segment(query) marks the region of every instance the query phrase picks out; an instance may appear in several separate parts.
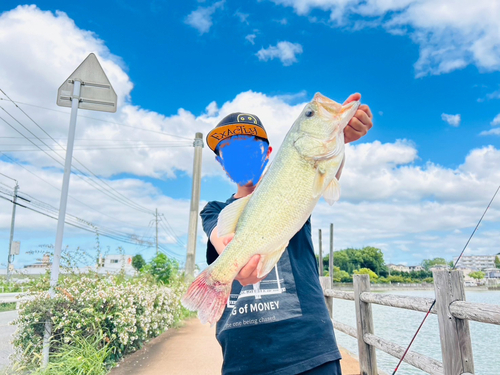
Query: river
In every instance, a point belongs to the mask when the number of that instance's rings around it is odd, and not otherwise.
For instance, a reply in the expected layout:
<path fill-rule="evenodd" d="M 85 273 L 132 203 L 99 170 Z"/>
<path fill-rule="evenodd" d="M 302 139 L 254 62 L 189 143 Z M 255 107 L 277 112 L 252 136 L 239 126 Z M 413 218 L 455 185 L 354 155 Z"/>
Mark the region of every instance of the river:
<path fill-rule="evenodd" d="M 405 347 L 408 345 L 426 313 L 372 304 L 374 323 L 374 331 L 376 335 Z M 471 321 L 470 326 L 474 359 L 475 375 L 500 375 L 500 326 Z M 435 359 L 442 362 L 437 315 L 430 314 L 417 337 L 412 345 L 411 350 Z M 356 320 L 353 301 L 334 299 L 334 319 L 356 328 Z M 500 305 L 500 291 L 471 291 L 469 288 L 466 292 L 466 300 L 470 302 Z M 389 374 L 393 372 L 397 364 L 397 359 L 377 349 L 377 362 L 379 370 Z M 354 354 L 358 353 L 357 342 L 354 338 L 336 330 L 337 343 Z M 434 298 L 434 291 L 392 291 L 383 293 L 419 297 Z M 404 362 L 396 373 L 402 375 L 420 375 L 425 373 Z"/>

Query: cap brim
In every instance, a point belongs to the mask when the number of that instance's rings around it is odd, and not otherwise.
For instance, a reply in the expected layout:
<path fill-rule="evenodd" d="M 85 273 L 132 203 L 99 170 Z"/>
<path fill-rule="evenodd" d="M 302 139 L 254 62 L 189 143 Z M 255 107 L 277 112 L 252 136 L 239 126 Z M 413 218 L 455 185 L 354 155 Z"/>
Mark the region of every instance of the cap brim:
<path fill-rule="evenodd" d="M 233 136 L 239 136 L 243 135 L 250 136 L 254 136 L 262 138 L 266 140 L 268 139 L 266 131 L 261 127 L 257 125 L 251 124 L 239 123 L 237 124 L 230 124 L 222 126 L 217 127 L 210 132 L 208 134 L 206 139 L 208 147 L 215 152 L 217 145 L 222 141 Z"/>

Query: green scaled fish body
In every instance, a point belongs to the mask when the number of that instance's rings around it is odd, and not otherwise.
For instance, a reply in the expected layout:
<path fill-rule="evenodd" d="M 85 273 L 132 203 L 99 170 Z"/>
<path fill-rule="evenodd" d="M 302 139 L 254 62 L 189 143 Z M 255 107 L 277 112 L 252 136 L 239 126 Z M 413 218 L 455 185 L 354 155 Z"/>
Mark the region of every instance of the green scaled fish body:
<path fill-rule="evenodd" d="M 261 277 L 269 273 L 279 260 L 290 240 L 301 228 L 307 220 L 322 195 L 331 205 L 340 197 L 340 187 L 335 176 L 342 164 L 344 156 L 344 145 L 343 130 L 358 108 L 360 102 L 353 102 L 343 106 L 317 93 L 312 101 L 308 103 L 286 136 L 278 153 L 252 194 L 237 200 L 222 210 L 219 216 L 217 227 L 219 238 L 234 233 L 234 237 L 217 260 L 204 270 L 191 285 L 182 301 L 183 305 L 192 310 L 197 310 L 200 321 L 212 324 L 218 321 L 223 312 L 230 294 L 232 282 L 243 266 L 247 264 L 251 257 L 257 254 L 261 255 L 257 276 Z"/>

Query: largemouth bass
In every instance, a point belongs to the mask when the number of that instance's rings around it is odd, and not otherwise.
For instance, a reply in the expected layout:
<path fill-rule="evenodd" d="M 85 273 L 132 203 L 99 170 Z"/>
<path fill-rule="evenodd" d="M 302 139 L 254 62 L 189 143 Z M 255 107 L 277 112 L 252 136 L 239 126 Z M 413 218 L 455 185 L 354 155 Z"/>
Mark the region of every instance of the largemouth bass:
<path fill-rule="evenodd" d="M 202 323 L 214 324 L 222 315 L 230 294 L 232 283 L 243 266 L 247 264 L 251 257 L 257 254 L 261 255 L 258 271 L 258 278 L 267 275 L 277 263 L 292 237 L 298 232 L 305 223 L 322 195 L 330 205 L 340 198 L 340 188 L 336 175 L 343 162 L 344 154 L 344 129 L 357 110 L 360 102 L 352 102 L 344 106 L 318 93 L 311 102 L 307 104 L 289 131 L 275 158 L 251 195 L 238 199 L 223 209 L 219 216 L 217 227 L 219 238 L 235 233 L 234 237 L 216 261 L 206 268 L 192 283 L 182 301 L 183 305 L 190 310 L 198 310 L 198 316 Z"/>

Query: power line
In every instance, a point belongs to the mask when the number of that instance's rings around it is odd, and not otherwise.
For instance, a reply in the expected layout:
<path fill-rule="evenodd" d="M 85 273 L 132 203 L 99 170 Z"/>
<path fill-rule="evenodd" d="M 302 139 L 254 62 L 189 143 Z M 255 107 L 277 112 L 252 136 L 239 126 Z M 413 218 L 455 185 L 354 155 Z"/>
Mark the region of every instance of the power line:
<path fill-rule="evenodd" d="M 71 226 L 90 232 L 95 234 L 96 232 L 105 237 L 113 239 L 122 242 L 134 245 L 140 245 L 136 242 L 133 242 L 129 239 L 131 235 L 124 234 L 119 234 L 119 232 L 114 233 L 106 231 L 100 230 L 98 226 L 91 229 L 76 223 L 67 219 L 66 218 L 65 223 Z M 13 200 L 0 195 L 0 199 L 6 200 L 20 207 L 36 212 L 52 219 L 57 220 L 58 218 L 47 213 L 17 202 L 14 202 Z"/>
<path fill-rule="evenodd" d="M 110 121 L 105 120 L 89 116 L 79 115 L 77 116 L 79 117 L 91 119 L 97 121 L 108 123 L 121 126 L 128 127 L 144 131 L 151 132 L 164 135 L 182 139 L 185 139 L 193 142 L 192 138 L 185 137 L 173 134 L 166 133 L 149 129 L 138 127 Z M 61 113 L 67 114 L 67 112 L 53 109 L 32 104 L 14 101 L 8 97 L 3 90 L 0 90 L 9 100 L 8 101 L 12 102 L 16 107 L 20 108 L 17 103 L 34 107 L 51 111 Z M 0 97 L 0 100 L 7 100 L 5 99 Z"/>
<path fill-rule="evenodd" d="M 28 169 L 24 166 L 0 151 L 0 154 L 7 158 L 34 176 L 58 191 L 62 191 L 59 188 L 46 181 L 46 180 L 40 177 L 33 172 Z M 115 217 L 111 216 L 99 211 L 83 202 L 79 200 L 71 195 L 68 196 L 71 198 L 82 205 L 102 215 L 110 218 L 116 221 L 126 224 L 129 224 L 120 220 Z M 29 194 L 23 193 L 27 196 Z"/>
<path fill-rule="evenodd" d="M 80 150 L 84 151 L 93 150 L 108 150 L 131 149 L 148 149 L 175 148 L 188 147 L 192 147 L 192 145 L 170 145 L 172 146 L 166 145 L 145 145 L 141 146 L 134 146 L 100 147 L 87 148 L 83 147 L 74 147 L 74 150 Z M 8 152 L 34 152 L 41 151 L 45 152 L 42 148 L 34 149 L 29 149 L 23 148 L 25 149 L 4 149 L 1 151 Z M 59 152 L 58 151 L 50 149 L 52 152 Z M 64 151 L 63 149 L 59 151 Z"/>
<path fill-rule="evenodd" d="M 76 158 L 72 158 L 77 162 L 92 175 L 101 182 L 114 192 L 114 193 L 107 192 L 99 187 L 93 186 L 93 187 L 116 200 L 126 205 L 139 211 L 142 211 L 146 213 L 152 213 L 147 208 L 143 207 L 136 203 L 130 200 L 122 194 L 117 191 L 104 181 L 96 175 L 88 168 Z M 0 109 L 4 111 L 32 135 L 38 140 L 51 150 L 55 152 L 52 148 L 39 138 L 11 114 L 7 111 L 0 105 Z M 46 134 L 60 147 L 64 150 L 64 147 L 62 146 L 38 125 L 32 118 L 28 116 L 29 119 Z M 41 150 L 59 164 L 63 167 L 63 164 L 55 159 L 45 151 L 37 144 L 30 139 L 26 138 L 34 145 Z M 13 129 L 24 137 L 26 136 L 19 131 L 4 119 L 0 115 L 0 118 L 6 123 Z M 73 168 L 83 175 L 87 175 L 82 171 L 74 166 Z M 89 185 L 91 180 L 95 184 L 99 185 L 90 179 L 88 181 L 84 179 Z M 56 153 L 57 156 L 64 160 L 64 157 Z M 3 93 L 7 96 L 4 91 L 0 89 Z M 22 109 L 20 110 L 25 113 Z M 16 107 L 21 108 L 16 105 Z"/>
<path fill-rule="evenodd" d="M 109 187 L 112 190 L 117 193 L 108 192 L 100 186 L 82 171 L 73 165 L 73 167 L 76 171 L 80 172 L 82 176 L 81 176 L 76 173 L 73 174 L 97 190 L 101 192 L 109 197 L 118 201 L 123 204 L 128 206 L 136 210 L 141 211 L 145 213 L 151 214 L 151 211 L 133 202 L 111 187 L 87 168 L 75 158 L 72 158 L 80 164 L 99 180 Z M 33 141 L 29 140 L 29 141 L 60 165 L 63 166 L 63 163 L 55 159 Z M 5 122 L 12 128 L 20 134 L 24 136 L 23 134 L 13 127 L 13 126 L 0 116 L 0 118 Z M 44 143 L 46 142 L 40 141 L 51 150 L 56 153 L 57 156 L 64 160 L 64 158 L 55 151 L 50 148 L 51 147 Z M 12 117 L 24 128 L 38 139 L 34 134 L 11 115 L 9 114 Z M 83 179 L 82 175 L 88 178 L 89 180 Z M 125 198 L 120 198 L 119 195 L 123 196 Z"/>

